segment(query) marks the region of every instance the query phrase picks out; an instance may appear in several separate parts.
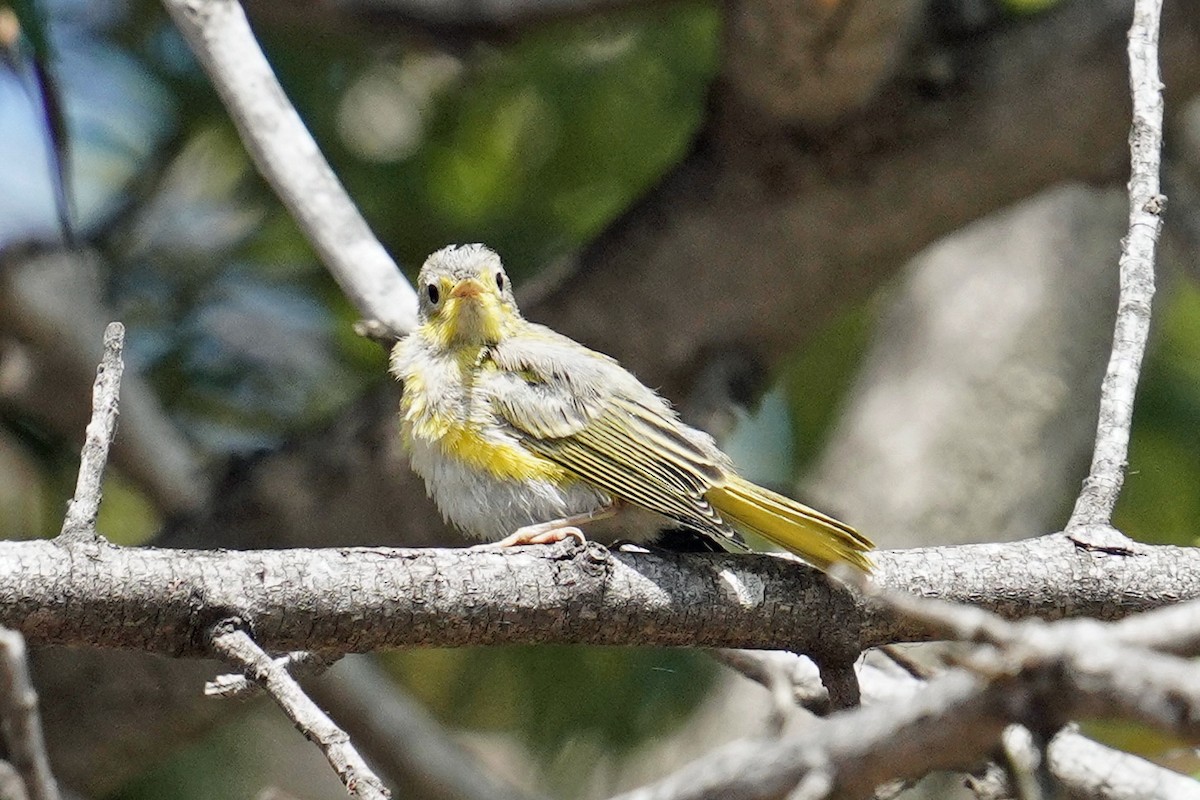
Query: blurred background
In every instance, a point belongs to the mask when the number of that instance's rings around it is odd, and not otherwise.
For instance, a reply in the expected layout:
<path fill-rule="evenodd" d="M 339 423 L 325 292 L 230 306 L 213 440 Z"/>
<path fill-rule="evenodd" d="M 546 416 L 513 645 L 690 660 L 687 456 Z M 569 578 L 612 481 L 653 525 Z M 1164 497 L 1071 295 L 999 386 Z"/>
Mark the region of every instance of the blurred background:
<path fill-rule="evenodd" d="M 484 241 L 502 253 L 528 314 L 617 356 L 722 440 L 746 474 L 847 518 L 885 547 L 1021 538 L 1059 529 L 1085 472 L 1113 315 L 1125 169 L 1124 4 L 1042 0 L 736 2 L 426 4 L 420 0 L 254 1 L 246 9 L 284 88 L 373 229 L 412 277 L 426 254 L 450 242 Z M 211 85 L 159 4 L 130 0 L 0 3 L 0 536 L 53 536 L 71 492 L 104 322 L 127 324 L 129 377 L 99 528 L 117 543 L 204 547 L 461 544 L 424 501 L 394 441 L 396 388 L 386 373 L 386 349 L 351 333 L 356 316 L 253 167 Z M 722 740 L 767 733 L 768 695 L 695 651 L 542 647 L 407 651 L 379 658 L 399 695 L 416 700 L 463 747 L 520 791 L 598 798 L 693 760 Z M 270 706 L 201 700 L 200 682 L 216 665 L 162 663 L 136 655 L 46 651 L 37 661 L 55 767 L 64 783 L 95 798 L 247 798 L 272 785 L 302 798 L 343 796 L 331 772 Z M 1200 309 L 1193 196 L 1200 133 L 1198 46 L 1166 38 L 1163 57 L 1169 94 L 1168 231 L 1119 527 L 1141 540 L 1192 545 L 1200 526 Z M 1170 744 L 1119 728 L 1103 735 L 1187 771 Z M 66 206 L 75 235 L 68 248 L 60 221 Z M 424 786 L 413 797 L 464 796 Z"/>

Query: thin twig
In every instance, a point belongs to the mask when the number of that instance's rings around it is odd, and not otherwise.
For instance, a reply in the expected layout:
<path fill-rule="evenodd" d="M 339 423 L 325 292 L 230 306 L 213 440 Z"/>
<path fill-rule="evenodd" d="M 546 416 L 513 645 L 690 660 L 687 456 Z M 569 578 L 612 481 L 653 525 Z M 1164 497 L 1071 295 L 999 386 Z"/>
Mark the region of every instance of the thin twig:
<path fill-rule="evenodd" d="M 49 765 L 35 691 L 28 670 L 24 637 L 18 632 L 0 627 L 0 723 L 9 760 L 22 779 L 28 800 L 58 800 L 60 795 Z"/>
<path fill-rule="evenodd" d="M 209 641 L 213 652 L 226 660 L 243 668 L 248 676 L 260 684 L 308 739 L 320 748 L 350 794 L 378 800 L 390 797 L 391 793 L 365 762 L 350 742 L 348 735 L 317 707 L 286 670 L 257 645 L 236 623 L 220 623 L 214 629 Z"/>
<path fill-rule="evenodd" d="M 416 294 L 372 232 L 321 154 L 319 148 L 284 93 L 252 33 L 242 8 L 236 0 L 164 0 L 165 6 L 216 87 L 260 173 L 267 179 L 298 223 L 345 294 L 368 319 L 385 325 L 397 339 L 416 325 Z"/>
<path fill-rule="evenodd" d="M 1102 387 L 1098 427 L 1092 464 L 1066 529 L 1079 544 L 1093 544 L 1087 526 L 1107 530 L 1122 486 L 1126 466 L 1135 393 L 1148 336 L 1154 284 L 1155 250 L 1165 203 L 1159 184 L 1163 122 L 1163 98 L 1158 63 L 1158 46 L 1162 0 L 1137 0 L 1129 36 L 1130 80 L 1133 109 L 1130 137 L 1131 173 L 1129 184 L 1129 231 L 1123 242 L 1120 260 L 1120 295 L 1111 356 Z"/>
<path fill-rule="evenodd" d="M 275 659 L 275 663 L 294 677 L 314 677 L 322 674 L 331 666 L 339 660 L 340 655 L 327 656 L 323 654 L 309 651 L 293 651 Z M 218 676 L 205 684 L 204 691 L 205 696 L 227 699 L 250 697 L 262 689 L 261 685 L 239 673 L 232 673 Z"/>
<path fill-rule="evenodd" d="M 107 326 L 104 336 L 104 353 L 98 369 L 93 391 L 92 416 L 86 430 L 75 494 L 69 505 L 58 540 L 63 543 L 101 541 L 95 526 L 101 500 L 103 475 L 107 462 L 109 448 L 115 434 L 119 407 L 119 395 L 123 363 L 124 326 L 119 322 L 112 322 Z"/>

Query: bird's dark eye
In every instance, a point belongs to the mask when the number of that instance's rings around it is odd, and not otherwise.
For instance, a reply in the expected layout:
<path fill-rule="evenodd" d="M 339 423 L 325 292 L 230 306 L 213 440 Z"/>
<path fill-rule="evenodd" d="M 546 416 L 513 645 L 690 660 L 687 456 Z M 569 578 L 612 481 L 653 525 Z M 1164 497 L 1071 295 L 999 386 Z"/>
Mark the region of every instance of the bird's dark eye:
<path fill-rule="evenodd" d="M 496 286 L 498 290 L 502 292 L 504 289 L 504 277 L 503 273 L 498 272 L 495 277 Z"/>
<path fill-rule="evenodd" d="M 438 303 L 440 296 L 439 290 L 436 284 L 430 283 L 427 287 L 427 294 L 431 303 L 435 305 Z"/>

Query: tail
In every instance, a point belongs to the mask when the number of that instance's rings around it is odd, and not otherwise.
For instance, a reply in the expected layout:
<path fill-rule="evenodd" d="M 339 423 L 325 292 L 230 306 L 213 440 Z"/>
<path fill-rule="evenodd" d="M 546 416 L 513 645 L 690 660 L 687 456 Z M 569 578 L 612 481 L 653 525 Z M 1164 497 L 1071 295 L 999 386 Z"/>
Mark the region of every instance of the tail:
<path fill-rule="evenodd" d="M 770 540 L 822 570 L 826 570 L 836 563 L 847 563 L 868 573 L 873 566 L 864 553 L 873 547 L 872 542 L 849 526 L 791 499 L 756 485 L 735 475 L 706 491 L 705 498 L 727 522 Z"/>

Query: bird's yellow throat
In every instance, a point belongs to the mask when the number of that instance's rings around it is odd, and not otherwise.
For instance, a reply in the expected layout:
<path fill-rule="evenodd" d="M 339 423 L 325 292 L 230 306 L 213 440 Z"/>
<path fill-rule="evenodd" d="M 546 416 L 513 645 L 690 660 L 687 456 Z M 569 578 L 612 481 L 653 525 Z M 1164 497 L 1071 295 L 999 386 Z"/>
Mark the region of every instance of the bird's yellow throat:
<path fill-rule="evenodd" d="M 424 332 L 429 340 L 438 346 L 450 350 L 461 346 L 495 344 L 505 336 L 511 334 L 519 318 L 504 302 L 496 290 L 471 277 L 454 283 L 443 277 L 440 282 L 446 297 L 444 306 L 424 324 Z"/>

